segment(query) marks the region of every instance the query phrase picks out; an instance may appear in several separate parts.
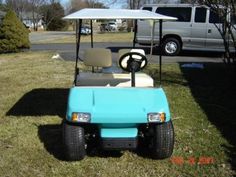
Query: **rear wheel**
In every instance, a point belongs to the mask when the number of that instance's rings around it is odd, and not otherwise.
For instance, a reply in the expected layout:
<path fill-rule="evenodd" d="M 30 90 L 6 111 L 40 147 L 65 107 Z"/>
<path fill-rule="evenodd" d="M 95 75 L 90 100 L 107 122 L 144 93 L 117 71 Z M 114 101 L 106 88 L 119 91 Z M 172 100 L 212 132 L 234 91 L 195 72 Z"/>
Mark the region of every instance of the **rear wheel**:
<path fill-rule="evenodd" d="M 63 141 L 65 149 L 65 153 L 67 160 L 75 161 L 76 160 L 81 160 L 85 157 L 86 153 L 85 147 L 84 128 L 79 126 L 70 124 L 65 121 L 63 121 Z"/>
<path fill-rule="evenodd" d="M 173 125 L 171 121 L 164 123 L 155 125 L 154 128 L 154 134 L 152 138 L 152 154 L 153 158 L 160 159 L 162 159 L 170 157 L 172 155 L 174 144 L 174 130 Z"/>
<path fill-rule="evenodd" d="M 181 49 L 181 46 L 179 40 L 178 40 L 175 38 L 166 38 L 163 43 L 163 45 L 162 49 L 165 55 L 174 56 L 178 55 Z"/>

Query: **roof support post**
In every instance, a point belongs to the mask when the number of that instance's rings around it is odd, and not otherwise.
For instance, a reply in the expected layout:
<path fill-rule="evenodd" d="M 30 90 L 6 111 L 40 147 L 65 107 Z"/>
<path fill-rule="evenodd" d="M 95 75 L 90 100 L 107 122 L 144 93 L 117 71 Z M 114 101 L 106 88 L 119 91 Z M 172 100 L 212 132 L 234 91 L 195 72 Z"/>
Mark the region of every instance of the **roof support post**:
<path fill-rule="evenodd" d="M 155 29 L 155 22 L 154 20 L 150 21 L 151 29 L 151 40 L 150 53 L 150 60 L 153 54 L 154 39 L 154 37 L 155 33 L 154 35 Z"/>
<path fill-rule="evenodd" d="M 92 20 L 90 20 L 90 24 L 91 34 L 90 33 L 91 37 L 91 48 L 93 48 L 94 47 L 93 42 L 93 25 Z M 92 71 L 94 74 L 94 66 L 92 66 Z"/>
<path fill-rule="evenodd" d="M 90 24 L 91 34 L 90 33 L 91 37 L 91 47 L 92 49 L 94 45 L 93 44 L 93 22 L 94 21 L 90 20 Z"/>
<path fill-rule="evenodd" d="M 133 44 L 133 48 L 135 48 L 136 41 L 137 29 L 137 20 L 134 20 L 134 33 Z"/>
<path fill-rule="evenodd" d="M 78 61 L 79 57 L 80 42 L 81 34 L 82 20 L 83 19 L 79 19 L 79 20 L 80 21 L 76 20 L 76 63 Z"/>
<path fill-rule="evenodd" d="M 79 53 L 80 45 L 81 31 L 82 23 L 82 19 L 80 19 L 78 20 L 80 21 L 76 20 L 76 58 L 75 73 L 75 77 L 74 84 L 76 84 L 77 76 L 79 72 L 78 67 Z"/>
<path fill-rule="evenodd" d="M 159 20 L 159 71 L 160 83 L 160 87 L 162 83 L 162 30 L 163 26 L 162 28 L 163 24 L 163 20 L 161 20 L 163 19 Z"/>

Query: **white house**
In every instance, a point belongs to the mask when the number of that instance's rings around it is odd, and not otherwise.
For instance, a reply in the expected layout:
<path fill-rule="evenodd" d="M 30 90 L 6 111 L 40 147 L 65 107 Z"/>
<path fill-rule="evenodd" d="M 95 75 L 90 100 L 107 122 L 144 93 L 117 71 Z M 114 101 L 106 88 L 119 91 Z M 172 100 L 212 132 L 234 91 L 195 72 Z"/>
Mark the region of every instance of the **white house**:
<path fill-rule="evenodd" d="M 22 22 L 28 27 L 32 29 L 34 28 L 34 24 L 36 28 L 39 29 L 44 29 L 43 23 L 42 16 L 36 13 L 33 14 L 32 12 L 29 12 L 21 14 Z"/>

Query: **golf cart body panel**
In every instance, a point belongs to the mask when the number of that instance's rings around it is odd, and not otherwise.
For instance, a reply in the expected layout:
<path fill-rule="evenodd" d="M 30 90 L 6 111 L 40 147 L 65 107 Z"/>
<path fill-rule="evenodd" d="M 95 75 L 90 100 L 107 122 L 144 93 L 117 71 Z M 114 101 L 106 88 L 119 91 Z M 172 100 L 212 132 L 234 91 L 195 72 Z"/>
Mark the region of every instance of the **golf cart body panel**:
<path fill-rule="evenodd" d="M 170 115 L 168 103 L 164 92 L 162 88 L 117 88 L 111 87 L 107 88 L 101 87 L 74 87 L 70 89 L 68 102 L 67 115 L 67 120 L 71 122 L 71 116 L 73 112 L 90 113 L 91 115 L 91 123 L 100 124 L 100 125 L 109 124 L 134 124 L 147 123 L 147 114 L 157 112 L 165 112 L 166 116 L 166 121 L 170 121 Z"/>

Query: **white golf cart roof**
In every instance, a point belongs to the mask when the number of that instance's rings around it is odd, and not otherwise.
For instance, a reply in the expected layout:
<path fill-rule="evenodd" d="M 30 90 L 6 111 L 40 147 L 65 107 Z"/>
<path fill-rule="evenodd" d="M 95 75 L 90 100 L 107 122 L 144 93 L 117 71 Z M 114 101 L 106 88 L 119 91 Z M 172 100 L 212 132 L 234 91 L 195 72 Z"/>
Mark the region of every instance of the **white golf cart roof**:
<path fill-rule="evenodd" d="M 63 19 L 73 20 L 80 19 L 96 20 L 97 19 L 133 19 L 160 20 L 176 20 L 176 18 L 163 15 L 148 11 L 144 10 L 139 10 L 119 9 L 100 9 L 90 8 L 87 8 L 80 10 L 69 15 L 64 17 Z"/>

